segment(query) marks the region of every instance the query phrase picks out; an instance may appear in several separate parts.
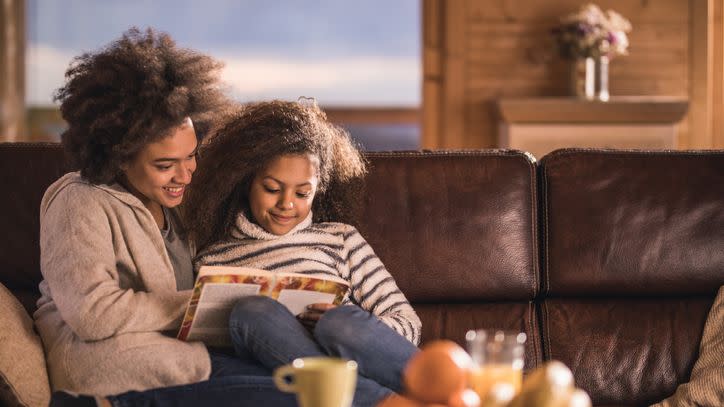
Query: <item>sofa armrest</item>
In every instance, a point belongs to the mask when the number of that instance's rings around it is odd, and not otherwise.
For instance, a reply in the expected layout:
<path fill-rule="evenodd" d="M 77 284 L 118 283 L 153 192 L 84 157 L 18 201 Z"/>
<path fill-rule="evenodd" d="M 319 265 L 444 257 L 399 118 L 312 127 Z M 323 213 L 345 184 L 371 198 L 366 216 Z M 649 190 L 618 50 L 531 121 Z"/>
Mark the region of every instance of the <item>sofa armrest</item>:
<path fill-rule="evenodd" d="M 13 294 L 4 285 L 0 284 L 0 345 L 0 399 L 0 404 L 11 406 L 48 406 L 50 399 L 50 389 L 45 357 L 41 340 L 33 328 L 33 322 L 25 309 Z"/>

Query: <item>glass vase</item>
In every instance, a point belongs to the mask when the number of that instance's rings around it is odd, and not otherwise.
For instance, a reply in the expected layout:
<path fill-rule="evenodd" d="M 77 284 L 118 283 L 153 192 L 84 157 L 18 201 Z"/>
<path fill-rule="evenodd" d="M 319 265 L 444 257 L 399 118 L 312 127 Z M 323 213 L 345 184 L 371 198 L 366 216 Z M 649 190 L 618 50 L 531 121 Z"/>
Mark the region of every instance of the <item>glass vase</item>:
<path fill-rule="evenodd" d="M 601 101 L 608 101 L 610 97 L 609 92 L 609 60 L 608 56 L 601 56 L 596 59 L 595 75 L 596 76 L 595 87 L 595 98 Z"/>
<path fill-rule="evenodd" d="M 580 58 L 576 58 L 572 61 L 570 69 L 570 89 L 571 95 L 580 98 L 590 100 L 594 99 L 595 95 L 595 73 L 596 61 L 591 57 Z"/>

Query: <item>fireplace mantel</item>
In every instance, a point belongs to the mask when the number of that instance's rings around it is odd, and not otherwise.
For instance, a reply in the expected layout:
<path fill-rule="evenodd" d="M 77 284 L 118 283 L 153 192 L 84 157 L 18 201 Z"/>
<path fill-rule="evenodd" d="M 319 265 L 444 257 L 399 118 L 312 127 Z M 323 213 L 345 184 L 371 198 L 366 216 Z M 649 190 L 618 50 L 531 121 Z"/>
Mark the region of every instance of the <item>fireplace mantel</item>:
<path fill-rule="evenodd" d="M 684 98 L 659 96 L 627 96 L 611 98 L 608 102 L 582 100 L 574 98 L 555 97 L 543 98 L 504 98 L 497 101 L 500 124 L 498 143 L 500 147 L 518 149 L 528 151 L 538 158 L 557 148 L 572 147 L 669 149 L 677 147 L 676 126 L 686 113 L 688 108 L 688 101 Z"/>

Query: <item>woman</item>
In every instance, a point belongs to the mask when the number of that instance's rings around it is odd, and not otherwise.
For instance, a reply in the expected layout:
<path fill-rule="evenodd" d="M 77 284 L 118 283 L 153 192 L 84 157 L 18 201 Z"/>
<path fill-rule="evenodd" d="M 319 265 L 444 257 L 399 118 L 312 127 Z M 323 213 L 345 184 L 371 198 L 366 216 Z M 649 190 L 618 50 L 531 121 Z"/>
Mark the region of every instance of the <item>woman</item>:
<path fill-rule="evenodd" d="M 211 354 L 203 344 L 182 342 L 174 338 L 193 285 L 192 251 L 175 208 L 180 205 L 195 170 L 198 142 L 210 123 L 211 114 L 222 114 L 227 105 L 217 81 L 220 64 L 209 57 L 176 46 L 168 35 L 132 29 L 105 49 L 78 57 L 66 74 L 67 81 L 56 96 L 69 127 L 61 141 L 78 172 L 68 173 L 48 188 L 41 203 L 41 296 L 34 318 L 44 344 L 52 389 L 101 396 L 126 393 L 109 399 L 115 405 L 147 403 L 177 405 L 202 400 L 215 404 L 231 404 L 242 399 L 254 404 L 262 400 L 277 404 L 292 404 L 292 397 L 276 391 L 268 378 L 257 379 L 247 376 L 258 372 L 241 369 L 234 359 L 220 354 Z M 62 392 L 54 403 L 67 399 Z"/>

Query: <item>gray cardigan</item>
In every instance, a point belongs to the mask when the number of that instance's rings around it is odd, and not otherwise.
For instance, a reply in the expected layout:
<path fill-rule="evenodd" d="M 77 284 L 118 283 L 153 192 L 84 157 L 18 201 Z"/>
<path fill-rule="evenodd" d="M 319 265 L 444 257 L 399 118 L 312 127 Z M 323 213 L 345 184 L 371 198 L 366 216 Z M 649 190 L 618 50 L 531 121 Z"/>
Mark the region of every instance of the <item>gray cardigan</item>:
<path fill-rule="evenodd" d="M 206 380 L 210 373 L 209 355 L 203 343 L 184 343 L 172 337 L 180 324 L 191 291 L 176 291 L 175 277 L 160 231 L 151 214 L 139 200 L 119 185 L 94 185 L 87 182 L 77 173 L 68 173 L 48 188 L 41 203 L 40 224 L 41 271 L 44 278 L 40 285 L 41 296 L 34 318 L 45 349 L 52 388 L 96 395 L 110 395 L 129 391 L 184 384 Z"/>

